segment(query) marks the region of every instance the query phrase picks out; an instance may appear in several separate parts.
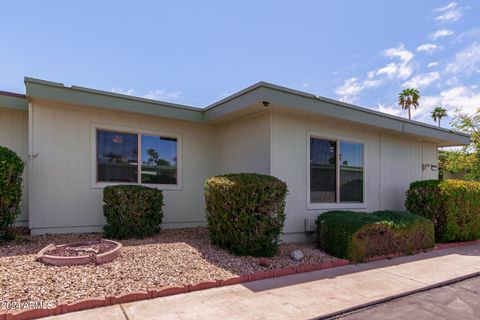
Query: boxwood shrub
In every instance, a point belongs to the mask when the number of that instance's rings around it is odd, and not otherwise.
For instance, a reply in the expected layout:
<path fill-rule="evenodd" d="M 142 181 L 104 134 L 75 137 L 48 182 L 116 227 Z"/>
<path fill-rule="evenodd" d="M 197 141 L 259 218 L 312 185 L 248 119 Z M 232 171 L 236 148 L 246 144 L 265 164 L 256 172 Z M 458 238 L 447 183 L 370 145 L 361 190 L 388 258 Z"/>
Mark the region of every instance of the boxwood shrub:
<path fill-rule="evenodd" d="M 278 251 L 279 237 L 283 228 L 286 216 L 284 210 L 287 187 L 284 182 L 272 176 L 252 173 L 241 173 L 217 176 L 207 179 L 205 184 L 206 214 L 208 225 L 209 235 L 213 243 L 228 250 L 237 255 L 272 256 Z"/>
<path fill-rule="evenodd" d="M 409 211 L 428 218 L 433 221 L 435 228 L 435 233 L 437 241 L 441 242 L 475 240 L 480 238 L 480 183 L 478 182 L 455 180 L 425 180 L 411 183 L 410 187 L 406 194 L 405 206 Z"/>
<path fill-rule="evenodd" d="M 340 258 L 348 259 L 354 262 L 360 262 L 369 257 L 398 253 L 410 254 L 417 250 L 423 250 L 434 246 L 434 232 L 433 223 L 429 220 L 420 216 L 407 212 L 379 211 L 371 213 L 348 211 L 330 211 L 317 216 L 317 234 L 318 246 L 328 253 Z"/>
<path fill-rule="evenodd" d="M 138 238 L 142 238 L 154 235 L 160 231 L 163 215 L 162 207 L 163 205 L 163 198 L 162 191 L 154 188 L 136 185 L 117 185 L 104 188 L 103 193 L 103 211 L 106 218 L 106 222 L 104 229 L 106 237 L 115 239 Z"/>
<path fill-rule="evenodd" d="M 13 151 L 5 147 L 0 146 L 0 237 L 7 237 L 9 228 L 13 223 L 20 211 L 20 203 L 22 195 L 22 175 L 24 168 L 24 164 L 21 158 Z"/>

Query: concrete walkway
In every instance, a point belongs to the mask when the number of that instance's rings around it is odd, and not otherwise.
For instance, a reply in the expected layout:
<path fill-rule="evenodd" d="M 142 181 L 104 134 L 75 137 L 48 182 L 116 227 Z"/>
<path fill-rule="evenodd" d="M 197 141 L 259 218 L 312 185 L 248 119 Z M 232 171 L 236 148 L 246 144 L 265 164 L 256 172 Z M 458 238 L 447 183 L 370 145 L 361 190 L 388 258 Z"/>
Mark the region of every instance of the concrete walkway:
<path fill-rule="evenodd" d="M 252 282 L 177 295 L 67 314 L 49 318 L 57 320 L 114 319 L 122 320 L 147 319 L 279 319 L 311 319 L 325 316 L 374 302 L 432 287 L 452 280 L 480 273 L 480 244 L 471 246 L 446 249 L 412 256 L 336 268 Z"/>

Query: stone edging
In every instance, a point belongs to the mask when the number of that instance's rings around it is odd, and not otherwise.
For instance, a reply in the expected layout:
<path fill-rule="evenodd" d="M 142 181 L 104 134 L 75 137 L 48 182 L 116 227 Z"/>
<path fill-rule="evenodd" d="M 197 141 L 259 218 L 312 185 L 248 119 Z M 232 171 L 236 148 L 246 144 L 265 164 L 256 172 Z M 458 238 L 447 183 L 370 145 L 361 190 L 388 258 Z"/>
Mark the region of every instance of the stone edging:
<path fill-rule="evenodd" d="M 153 288 L 146 291 L 141 291 L 129 292 L 115 296 L 109 296 L 102 298 L 87 298 L 68 304 L 59 304 L 55 308 L 47 309 L 33 309 L 13 311 L 9 310 L 0 310 L 0 320 L 16 320 L 33 319 L 95 308 L 161 297 L 218 287 L 233 285 L 243 283 L 277 277 L 344 266 L 351 264 L 350 260 L 339 259 L 330 262 L 298 265 L 279 269 L 262 271 L 247 275 L 236 276 L 229 279 L 219 280 L 211 280 L 182 286 L 157 288 Z M 480 240 L 472 241 L 452 243 L 438 244 L 432 249 L 433 251 L 462 246 L 466 246 L 480 243 Z M 403 253 L 398 253 L 369 258 L 367 262 L 393 258 L 403 256 Z"/>

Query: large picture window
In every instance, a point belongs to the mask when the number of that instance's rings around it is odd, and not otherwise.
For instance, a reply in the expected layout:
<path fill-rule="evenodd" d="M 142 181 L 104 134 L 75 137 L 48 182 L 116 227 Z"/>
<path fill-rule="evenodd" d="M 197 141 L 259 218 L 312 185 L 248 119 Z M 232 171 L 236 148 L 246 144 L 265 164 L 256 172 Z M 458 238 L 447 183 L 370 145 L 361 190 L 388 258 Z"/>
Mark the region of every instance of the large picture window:
<path fill-rule="evenodd" d="M 177 157 L 177 138 L 150 134 L 125 132 L 110 130 L 96 129 L 96 183 L 131 183 L 161 185 L 178 185 Z"/>
<path fill-rule="evenodd" d="M 313 137 L 310 137 L 309 191 L 310 193 L 309 199 L 311 204 L 358 203 L 364 203 L 364 145 L 360 143 Z"/>

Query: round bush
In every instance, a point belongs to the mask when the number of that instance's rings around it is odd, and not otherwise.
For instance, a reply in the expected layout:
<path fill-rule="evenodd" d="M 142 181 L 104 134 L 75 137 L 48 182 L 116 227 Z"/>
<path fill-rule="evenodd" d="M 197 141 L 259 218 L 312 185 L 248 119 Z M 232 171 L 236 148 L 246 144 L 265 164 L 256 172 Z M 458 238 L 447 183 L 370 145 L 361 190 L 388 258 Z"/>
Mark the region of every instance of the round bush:
<path fill-rule="evenodd" d="M 213 243 L 228 250 L 237 255 L 272 256 L 278 251 L 279 237 L 283 228 L 286 216 L 284 212 L 287 189 L 286 183 L 272 176 L 250 173 L 240 173 L 217 176 L 207 179 L 205 186 L 206 212 L 209 234 Z"/>
<path fill-rule="evenodd" d="M 435 226 L 435 232 L 436 240 L 440 242 L 461 241 L 480 239 L 480 182 L 453 180 L 427 180 L 425 181 L 417 181 L 410 184 L 410 188 L 406 193 L 405 207 L 411 212 L 423 216 L 432 220 Z"/>
<path fill-rule="evenodd" d="M 148 237 L 160 232 L 163 215 L 162 207 L 163 205 L 163 198 L 162 191 L 158 189 L 135 185 L 118 185 L 104 188 L 103 193 L 103 199 L 104 203 L 103 210 L 106 220 L 104 230 L 106 237 L 115 239 L 140 238 Z"/>
<path fill-rule="evenodd" d="M 19 206 L 22 195 L 22 175 L 24 167 L 24 164 L 21 158 L 13 151 L 5 147 L 0 146 L 0 235 L 5 236 L 8 229 L 12 224 L 20 211 Z"/>

